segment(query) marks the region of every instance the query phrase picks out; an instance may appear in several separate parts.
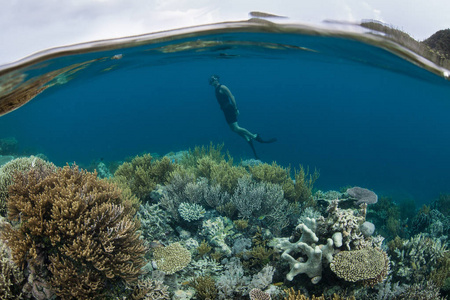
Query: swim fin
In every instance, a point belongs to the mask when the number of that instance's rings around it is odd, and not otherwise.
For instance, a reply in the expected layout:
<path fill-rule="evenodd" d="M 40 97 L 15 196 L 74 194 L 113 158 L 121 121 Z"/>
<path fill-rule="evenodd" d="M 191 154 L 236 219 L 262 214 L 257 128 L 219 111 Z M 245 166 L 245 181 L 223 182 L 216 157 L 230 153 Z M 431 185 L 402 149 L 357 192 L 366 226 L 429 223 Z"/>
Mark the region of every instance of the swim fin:
<path fill-rule="evenodd" d="M 258 155 L 257 157 L 256 151 L 253 144 L 252 140 L 249 140 L 248 142 L 250 146 L 251 147 L 255 157 L 255 159 L 259 160 Z"/>
<path fill-rule="evenodd" d="M 255 140 L 261 143 L 272 143 L 277 141 L 277 139 L 276 138 L 272 138 L 268 140 L 263 140 L 258 133 L 255 138 Z"/>

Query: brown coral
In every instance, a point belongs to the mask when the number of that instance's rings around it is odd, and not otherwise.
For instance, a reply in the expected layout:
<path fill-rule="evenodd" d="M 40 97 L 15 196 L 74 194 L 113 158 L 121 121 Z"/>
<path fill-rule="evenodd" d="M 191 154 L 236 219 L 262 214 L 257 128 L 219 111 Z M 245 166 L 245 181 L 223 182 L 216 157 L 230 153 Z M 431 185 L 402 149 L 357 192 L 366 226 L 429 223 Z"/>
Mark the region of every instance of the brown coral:
<path fill-rule="evenodd" d="M 6 216 L 6 203 L 8 196 L 8 188 L 13 182 L 13 177 L 16 172 L 27 172 L 32 168 L 36 169 L 40 169 L 45 166 L 45 167 L 56 168 L 54 165 L 42 159 L 35 156 L 28 157 L 23 157 L 12 160 L 0 167 L 0 215 Z"/>
<path fill-rule="evenodd" d="M 21 293 L 21 288 L 24 281 L 23 273 L 15 264 L 11 259 L 10 249 L 0 240 L 0 299 L 18 299 Z M 1 216 L 0 218 L 0 223 L 4 222 Z M 1 229 L 2 224 L 0 224 Z"/>
<path fill-rule="evenodd" d="M 283 299 L 286 300 L 325 300 L 327 299 L 324 295 L 320 296 L 316 296 L 314 295 L 310 298 L 306 296 L 299 291 L 296 291 L 292 288 L 289 289 L 284 292 L 288 295 Z M 353 296 L 345 298 L 335 294 L 334 294 L 328 299 L 333 300 L 355 300 L 357 299 Z"/>
<path fill-rule="evenodd" d="M 139 224 L 133 218 L 131 205 L 115 185 L 98 179 L 96 173 L 85 172 L 74 165 L 72 167 L 66 166 L 55 171 L 51 168 L 33 169 L 27 173 L 18 173 L 9 189 L 8 210 L 8 219 L 21 222 L 18 227 L 6 226 L 2 234 L 12 251 L 13 261 L 23 267 L 27 264 L 39 266 L 45 264 L 50 272 L 49 281 L 57 295 L 64 299 L 93 299 L 102 298 L 107 292 L 106 285 L 120 282 L 135 283 L 145 263 L 144 256 L 146 249 L 138 234 Z"/>
<path fill-rule="evenodd" d="M 347 281 L 352 282 L 362 281 L 371 286 L 383 281 L 386 277 L 389 271 L 389 259 L 386 253 L 382 250 L 378 248 L 367 247 L 359 250 L 347 251 L 340 252 L 333 257 L 333 261 L 330 265 L 332 271 L 339 277 Z"/>
<path fill-rule="evenodd" d="M 159 270 L 163 271 L 167 274 L 172 274 L 181 270 L 185 268 L 191 261 L 191 253 L 179 243 L 177 242 L 169 245 L 165 247 L 158 247 L 154 249 L 154 256 L 155 262 Z"/>
<path fill-rule="evenodd" d="M 145 154 L 141 156 L 137 156 L 130 162 L 126 162 L 118 168 L 114 175 L 114 180 L 121 186 L 128 186 L 135 195 L 142 201 L 148 201 L 150 198 L 150 192 L 155 189 L 157 184 L 162 184 L 167 182 L 171 172 L 177 168 L 176 165 L 170 162 L 169 158 L 165 157 L 159 160 L 155 160 L 150 154 Z"/>

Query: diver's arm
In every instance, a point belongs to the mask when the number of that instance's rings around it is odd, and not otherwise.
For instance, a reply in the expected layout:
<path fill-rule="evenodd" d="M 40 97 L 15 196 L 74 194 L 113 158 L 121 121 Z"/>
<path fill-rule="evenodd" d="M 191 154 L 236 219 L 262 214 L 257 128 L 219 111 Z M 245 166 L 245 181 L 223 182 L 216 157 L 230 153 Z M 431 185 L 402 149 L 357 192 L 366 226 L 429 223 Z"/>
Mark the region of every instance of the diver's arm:
<path fill-rule="evenodd" d="M 228 96 L 231 102 L 231 103 L 236 110 L 237 110 L 237 106 L 236 101 L 233 95 L 229 89 L 224 85 L 222 85 L 221 88 L 224 93 Z"/>

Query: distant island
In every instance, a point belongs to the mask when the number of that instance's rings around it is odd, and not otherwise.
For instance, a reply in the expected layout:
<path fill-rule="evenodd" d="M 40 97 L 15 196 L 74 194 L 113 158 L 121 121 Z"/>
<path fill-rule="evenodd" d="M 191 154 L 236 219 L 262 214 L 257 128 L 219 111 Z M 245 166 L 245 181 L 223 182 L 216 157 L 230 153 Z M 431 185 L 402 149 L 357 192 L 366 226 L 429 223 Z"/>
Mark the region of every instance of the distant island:
<path fill-rule="evenodd" d="M 385 33 L 386 37 L 411 50 L 440 66 L 450 70 L 450 29 L 439 30 L 424 41 L 418 41 L 416 40 L 406 33 L 400 30 L 393 28 L 394 27 L 375 20 L 364 20 L 361 24 L 362 27 Z"/>

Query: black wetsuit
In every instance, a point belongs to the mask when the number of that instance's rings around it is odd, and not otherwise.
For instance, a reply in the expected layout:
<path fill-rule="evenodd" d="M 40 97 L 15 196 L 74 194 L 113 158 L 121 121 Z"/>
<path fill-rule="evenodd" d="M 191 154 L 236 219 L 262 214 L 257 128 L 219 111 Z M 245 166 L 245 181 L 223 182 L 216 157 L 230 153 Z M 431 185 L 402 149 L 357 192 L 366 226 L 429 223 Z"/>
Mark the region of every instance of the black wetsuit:
<path fill-rule="evenodd" d="M 230 100 L 227 94 L 223 93 L 220 92 L 221 85 L 218 85 L 215 90 L 215 92 L 216 98 L 219 104 L 221 109 L 223 112 L 225 116 L 226 122 L 229 124 L 237 122 L 237 112 L 233 105 L 230 102 Z"/>

